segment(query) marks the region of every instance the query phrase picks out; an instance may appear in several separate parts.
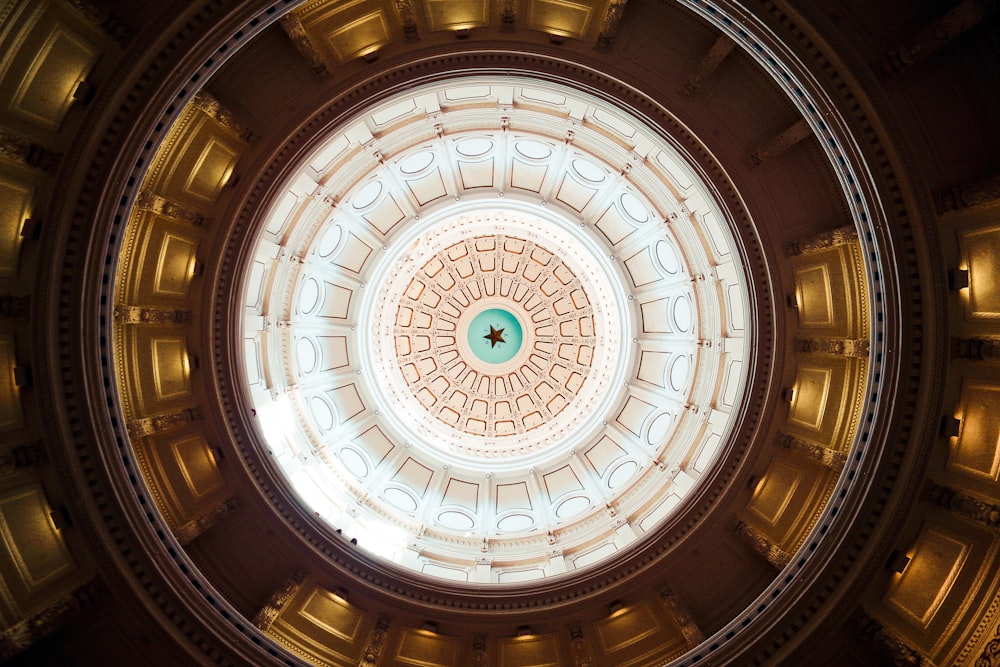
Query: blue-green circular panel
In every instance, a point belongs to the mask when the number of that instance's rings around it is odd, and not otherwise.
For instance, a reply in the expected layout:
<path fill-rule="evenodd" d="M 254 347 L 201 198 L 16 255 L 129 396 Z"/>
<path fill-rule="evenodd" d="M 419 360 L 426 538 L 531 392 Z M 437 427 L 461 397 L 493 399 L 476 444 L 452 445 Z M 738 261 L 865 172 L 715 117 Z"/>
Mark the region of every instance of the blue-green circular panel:
<path fill-rule="evenodd" d="M 466 334 L 470 349 L 481 361 L 491 364 L 502 364 L 512 359 L 521 348 L 523 336 L 521 326 L 516 317 L 506 310 L 498 308 L 492 308 L 483 311 L 474 317 L 470 323 Z"/>

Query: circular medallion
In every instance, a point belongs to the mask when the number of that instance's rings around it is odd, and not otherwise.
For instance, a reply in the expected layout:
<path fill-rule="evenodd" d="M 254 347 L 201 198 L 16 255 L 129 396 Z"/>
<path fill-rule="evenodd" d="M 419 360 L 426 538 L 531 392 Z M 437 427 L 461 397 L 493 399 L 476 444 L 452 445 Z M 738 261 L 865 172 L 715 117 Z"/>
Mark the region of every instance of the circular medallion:
<path fill-rule="evenodd" d="M 465 341 L 477 359 L 487 364 L 495 366 L 504 364 L 512 359 L 522 347 L 522 328 L 518 318 L 505 308 L 489 308 L 474 316 L 465 328 Z"/>

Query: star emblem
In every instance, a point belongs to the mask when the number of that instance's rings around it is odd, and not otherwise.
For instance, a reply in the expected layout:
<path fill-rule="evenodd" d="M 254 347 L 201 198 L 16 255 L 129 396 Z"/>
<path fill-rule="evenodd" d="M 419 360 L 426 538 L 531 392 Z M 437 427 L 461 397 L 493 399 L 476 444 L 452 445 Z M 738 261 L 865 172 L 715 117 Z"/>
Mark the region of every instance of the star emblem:
<path fill-rule="evenodd" d="M 503 336 L 504 328 L 500 328 L 498 329 L 491 325 L 490 326 L 490 333 L 483 336 L 483 338 L 489 340 L 491 345 L 491 349 L 495 347 L 499 343 L 504 343 L 506 342 Z"/>

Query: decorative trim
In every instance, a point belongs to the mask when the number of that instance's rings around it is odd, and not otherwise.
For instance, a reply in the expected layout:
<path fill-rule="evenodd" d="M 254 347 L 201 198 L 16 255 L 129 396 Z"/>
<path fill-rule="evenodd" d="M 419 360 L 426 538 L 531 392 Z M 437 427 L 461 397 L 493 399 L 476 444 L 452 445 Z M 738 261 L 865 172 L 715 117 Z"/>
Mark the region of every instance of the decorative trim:
<path fill-rule="evenodd" d="M 842 227 L 790 244 L 786 248 L 786 254 L 790 257 L 816 253 L 834 247 L 858 242 L 859 238 L 857 229 L 852 226 Z"/>
<path fill-rule="evenodd" d="M 251 621 L 261 631 L 267 632 L 285 607 L 302 587 L 306 575 L 301 570 L 294 570 L 281 588 L 272 595 L 268 602 L 254 616 Z"/>

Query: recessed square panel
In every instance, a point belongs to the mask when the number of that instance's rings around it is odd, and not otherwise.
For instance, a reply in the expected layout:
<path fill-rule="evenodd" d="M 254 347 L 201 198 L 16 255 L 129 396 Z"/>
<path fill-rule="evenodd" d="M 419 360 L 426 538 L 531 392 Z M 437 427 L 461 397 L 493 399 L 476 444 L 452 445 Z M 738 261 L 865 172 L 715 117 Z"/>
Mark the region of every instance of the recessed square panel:
<path fill-rule="evenodd" d="M 347 642 L 353 642 L 359 635 L 364 617 L 362 613 L 344 600 L 330 592 L 316 587 L 305 599 L 298 612 L 304 618 L 323 631 Z"/>
<path fill-rule="evenodd" d="M 910 561 L 903 573 L 894 582 L 885 597 L 886 604 L 917 625 L 926 628 L 950 592 L 971 550 L 971 545 L 935 527 L 925 526 L 910 553 Z"/>
<path fill-rule="evenodd" d="M 21 232 L 25 218 L 30 216 L 31 199 L 33 188 L 28 184 L 0 176 L 0 277 L 11 277 L 17 274 L 18 263 L 21 243 Z"/>
<path fill-rule="evenodd" d="M 498 640 L 499 664 L 505 667 L 558 667 L 564 663 L 561 658 L 556 637 L 552 635 L 530 635 L 523 637 L 516 637 L 502 638 Z"/>
<path fill-rule="evenodd" d="M 996 280 L 1000 272 L 1000 228 L 995 227 L 964 234 L 962 238 L 968 264 L 969 277 L 968 298 L 968 310 L 971 317 L 991 319 L 1000 318 L 1000 281 Z"/>
<path fill-rule="evenodd" d="M 214 204 L 220 192 L 229 180 L 238 157 L 238 153 L 220 141 L 214 138 L 210 138 L 202 149 L 191 171 L 188 175 L 184 187 L 185 193 L 210 204 Z"/>
<path fill-rule="evenodd" d="M 458 638 L 450 637 L 427 631 L 405 628 L 396 651 L 395 660 L 402 664 L 423 667 L 448 667 L 459 664 L 459 651 L 460 647 Z"/>
<path fill-rule="evenodd" d="M 390 36 L 386 15 L 384 11 L 379 10 L 365 15 L 339 27 L 326 35 L 325 42 L 341 64 L 376 49 L 389 42 Z"/>
<path fill-rule="evenodd" d="M 165 233 L 162 238 L 160 249 L 157 258 L 153 290 L 157 296 L 176 297 L 183 297 L 187 295 L 195 253 L 195 241 L 172 233 Z"/>
<path fill-rule="evenodd" d="M 951 449 L 947 465 L 949 469 L 971 476 L 996 481 L 1000 478 L 1000 409 L 1000 386 L 975 383 L 966 383 L 962 389 L 962 417 L 960 434 Z"/>
<path fill-rule="evenodd" d="M 155 396 L 157 400 L 166 400 L 179 398 L 190 394 L 189 367 L 186 339 L 182 337 L 152 337 L 150 341 Z"/>
<path fill-rule="evenodd" d="M 833 372 L 832 368 L 815 367 L 799 364 L 788 420 L 804 428 L 820 432 L 826 411 L 828 399 L 830 394 Z"/>
<path fill-rule="evenodd" d="M 528 24 L 530 28 L 547 32 L 551 34 L 579 39 L 583 38 L 590 22 L 594 9 L 590 6 L 564 0 L 532 0 L 529 5 L 528 18 Z"/>
<path fill-rule="evenodd" d="M 10 335 L 0 335 L 0 431 L 12 429 L 23 425 L 23 417 L 19 389 L 15 386 L 14 377 L 14 369 L 16 365 L 14 338 Z"/>
<path fill-rule="evenodd" d="M 672 635 L 675 642 L 679 639 L 683 643 L 683 638 L 676 628 L 669 626 L 655 615 L 647 603 L 628 606 L 595 624 L 602 651 L 607 654 L 627 652 L 631 656 L 641 647 L 647 650 L 660 648 Z"/>
<path fill-rule="evenodd" d="M 778 523 L 795 494 L 802 477 L 802 473 L 800 469 L 777 460 L 772 463 L 756 488 L 748 509 L 763 521 L 773 526 Z"/>
<path fill-rule="evenodd" d="M 99 53 L 95 47 L 61 23 L 55 23 L 41 47 L 36 53 L 11 102 L 11 111 L 25 119 L 45 129 L 56 131 L 70 107 L 78 84 L 84 80 L 97 60 Z"/>
<path fill-rule="evenodd" d="M 834 312 L 833 299 L 830 275 L 828 267 L 824 264 L 800 268 L 795 272 L 796 292 L 796 299 L 798 307 L 799 324 L 803 327 L 832 327 L 834 323 Z"/>
<path fill-rule="evenodd" d="M 50 516 L 51 509 L 39 484 L 7 490 L 0 498 L 0 532 L 8 555 L 13 561 L 22 586 L 28 596 L 74 569 L 76 565 L 59 531 L 55 526 Z"/>
<path fill-rule="evenodd" d="M 197 502 L 217 491 L 223 487 L 224 482 L 219 472 L 215 459 L 208 444 L 203 435 L 200 434 L 172 441 L 169 445 L 173 455 L 174 461 L 184 481 L 186 489 L 193 500 Z"/>
<path fill-rule="evenodd" d="M 454 30 L 488 26 L 489 19 L 489 0 L 424 0 L 425 9 L 429 30 L 433 31 L 450 29 Z"/>

